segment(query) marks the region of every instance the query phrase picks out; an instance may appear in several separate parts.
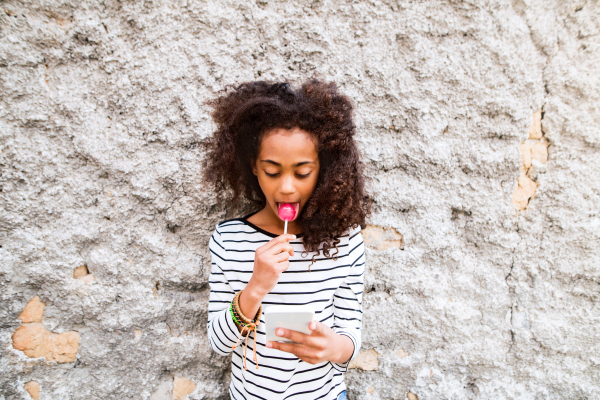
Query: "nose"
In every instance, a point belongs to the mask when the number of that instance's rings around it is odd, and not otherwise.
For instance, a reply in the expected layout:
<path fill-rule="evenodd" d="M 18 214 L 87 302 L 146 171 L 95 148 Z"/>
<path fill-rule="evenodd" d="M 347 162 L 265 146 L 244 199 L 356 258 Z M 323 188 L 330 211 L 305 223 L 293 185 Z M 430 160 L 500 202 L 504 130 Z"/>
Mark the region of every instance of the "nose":
<path fill-rule="evenodd" d="M 295 191 L 294 180 L 292 176 L 284 175 L 281 180 L 281 184 L 279 190 L 281 194 L 287 195 L 295 193 Z"/>

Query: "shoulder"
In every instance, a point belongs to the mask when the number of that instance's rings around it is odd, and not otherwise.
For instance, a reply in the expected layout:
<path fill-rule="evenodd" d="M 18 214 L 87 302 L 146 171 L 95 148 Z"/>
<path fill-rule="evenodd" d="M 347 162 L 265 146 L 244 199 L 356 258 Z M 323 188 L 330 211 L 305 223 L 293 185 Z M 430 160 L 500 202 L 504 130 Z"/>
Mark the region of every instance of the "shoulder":
<path fill-rule="evenodd" d="M 229 226 L 241 225 L 244 223 L 243 222 L 241 218 L 233 218 L 235 219 L 231 219 L 225 220 L 217 224 L 216 227 L 217 229 L 222 228 L 220 229 L 225 228 Z"/>
<path fill-rule="evenodd" d="M 364 253 L 364 244 L 362 234 L 361 226 L 359 226 L 350 228 L 345 232 L 344 236 L 348 235 L 345 239 L 347 240 L 347 254 L 353 257 L 360 257 L 361 254 Z"/>
<path fill-rule="evenodd" d="M 217 224 L 216 225 L 211 238 L 211 244 L 216 241 L 216 244 L 221 244 L 224 239 L 222 238 L 238 232 L 243 231 L 244 223 L 240 218 L 231 219 L 225 220 Z"/>
<path fill-rule="evenodd" d="M 231 219 L 225 220 L 219 223 L 215 227 L 215 233 L 220 234 L 225 234 L 231 232 L 239 231 L 241 227 L 245 226 L 244 222 L 243 222 L 242 218 L 235 218 Z"/>
<path fill-rule="evenodd" d="M 354 236 L 361 236 L 362 238 L 361 231 L 362 233 L 362 228 L 359 224 L 358 226 L 349 228 L 348 231 L 347 231 L 351 239 Z"/>
<path fill-rule="evenodd" d="M 349 227 L 338 237 L 339 241 L 338 246 L 341 251 L 341 255 L 347 256 L 354 252 L 358 249 L 361 250 L 363 243 L 363 238 L 361 232 L 361 226 L 359 225 L 355 227 Z"/>
<path fill-rule="evenodd" d="M 344 233 L 343 236 L 347 237 L 348 243 L 356 245 L 356 244 L 364 242 L 363 241 L 362 233 L 362 229 L 360 225 L 357 226 L 348 228 Z"/>
<path fill-rule="evenodd" d="M 253 246 L 253 244 L 265 242 L 264 238 L 260 237 L 259 232 L 246 222 L 246 217 L 225 220 L 217 224 L 211 238 L 209 245 L 210 246 L 218 245 L 224 249 L 239 249 Z"/>
<path fill-rule="evenodd" d="M 361 226 L 359 225 L 355 227 L 349 227 L 340 235 L 337 238 L 339 241 L 338 245 L 343 246 L 350 246 L 355 245 L 362 242 Z"/>

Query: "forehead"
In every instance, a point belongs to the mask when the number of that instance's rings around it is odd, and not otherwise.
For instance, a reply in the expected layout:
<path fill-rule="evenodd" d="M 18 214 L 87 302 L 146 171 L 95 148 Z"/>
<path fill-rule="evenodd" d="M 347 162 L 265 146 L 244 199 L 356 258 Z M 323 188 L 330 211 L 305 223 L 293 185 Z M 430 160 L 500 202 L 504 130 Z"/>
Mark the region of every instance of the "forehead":
<path fill-rule="evenodd" d="M 294 128 L 290 130 L 284 129 L 275 129 L 265 134 L 261 142 L 259 153 L 260 159 L 268 158 L 275 160 L 276 158 L 280 159 L 284 158 L 290 160 L 296 160 L 302 158 L 308 160 L 314 160 L 318 158 L 317 145 L 316 138 L 310 133 L 298 128 Z"/>

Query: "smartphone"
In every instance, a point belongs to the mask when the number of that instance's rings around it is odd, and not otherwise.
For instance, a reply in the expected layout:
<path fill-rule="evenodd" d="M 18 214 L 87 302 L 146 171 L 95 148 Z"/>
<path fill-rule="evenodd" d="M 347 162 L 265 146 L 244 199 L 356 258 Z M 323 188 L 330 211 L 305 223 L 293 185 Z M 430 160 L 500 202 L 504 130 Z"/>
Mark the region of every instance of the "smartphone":
<path fill-rule="evenodd" d="M 293 341 L 276 335 L 275 332 L 277 328 L 283 328 L 296 331 L 307 334 L 311 333 L 308 325 L 314 320 L 314 310 L 307 306 L 274 305 L 276 306 L 270 306 L 265 309 L 265 321 L 266 341 L 291 342 Z"/>

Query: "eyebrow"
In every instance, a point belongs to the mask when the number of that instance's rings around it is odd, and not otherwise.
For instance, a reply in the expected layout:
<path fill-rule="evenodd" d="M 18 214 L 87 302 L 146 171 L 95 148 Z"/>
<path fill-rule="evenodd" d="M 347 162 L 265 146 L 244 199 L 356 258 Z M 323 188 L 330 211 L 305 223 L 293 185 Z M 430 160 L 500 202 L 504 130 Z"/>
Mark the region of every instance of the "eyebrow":
<path fill-rule="evenodd" d="M 292 167 L 297 167 L 308 164 L 315 164 L 315 162 L 311 161 L 301 161 L 303 162 L 299 162 L 292 165 Z M 281 164 L 272 160 L 268 159 L 264 160 L 261 160 L 261 162 L 269 163 L 274 165 L 277 166 L 281 166 Z"/>

